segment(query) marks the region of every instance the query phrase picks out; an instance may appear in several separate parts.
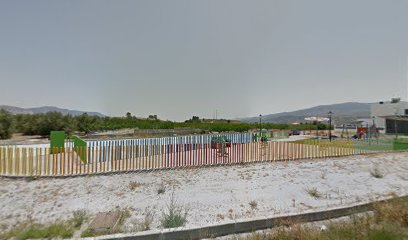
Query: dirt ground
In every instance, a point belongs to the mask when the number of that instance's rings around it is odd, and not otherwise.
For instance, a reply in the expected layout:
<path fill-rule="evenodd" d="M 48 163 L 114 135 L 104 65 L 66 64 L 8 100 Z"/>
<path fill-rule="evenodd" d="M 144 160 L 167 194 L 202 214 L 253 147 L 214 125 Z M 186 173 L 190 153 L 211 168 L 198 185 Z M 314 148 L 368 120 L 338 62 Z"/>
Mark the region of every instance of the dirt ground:
<path fill-rule="evenodd" d="M 12 138 L 10 139 L 4 140 L 0 140 L 0 146 L 3 145 L 23 145 L 38 144 L 42 144 L 49 143 L 49 139 L 38 135 L 28 136 L 19 133 L 17 134 L 13 134 Z"/>
<path fill-rule="evenodd" d="M 255 164 L 145 172 L 103 176 L 96 176 L 56 179 L 19 180 L 0 178 L 0 230 L 4 230 L 15 224 L 31 219 L 36 222 L 44 223 L 71 217 L 74 210 L 85 210 L 92 216 L 100 212 L 118 209 L 129 209 L 131 216 L 124 224 L 128 231 L 134 231 L 137 225 L 148 216 L 152 216 L 151 229 L 161 229 L 160 220 L 173 195 L 178 205 L 187 211 L 187 227 L 210 225 L 264 217 L 269 217 L 304 212 L 323 210 L 356 204 L 408 194 L 408 153 L 392 153 L 366 156 L 356 156 L 340 158 L 283 162 L 268 162 Z M 159 189 L 164 189 L 164 193 L 159 194 Z"/>

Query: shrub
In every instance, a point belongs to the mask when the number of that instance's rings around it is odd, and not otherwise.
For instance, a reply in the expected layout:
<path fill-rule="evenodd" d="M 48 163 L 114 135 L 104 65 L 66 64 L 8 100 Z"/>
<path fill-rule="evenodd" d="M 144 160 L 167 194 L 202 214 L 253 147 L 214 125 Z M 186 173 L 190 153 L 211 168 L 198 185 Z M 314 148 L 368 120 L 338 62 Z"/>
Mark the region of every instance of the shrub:
<path fill-rule="evenodd" d="M 131 215 L 130 211 L 128 211 L 130 210 L 126 208 L 121 210 L 120 209 L 120 213 L 119 226 L 123 225 L 124 221 L 130 217 Z"/>
<path fill-rule="evenodd" d="M 83 222 L 87 220 L 88 218 L 87 212 L 84 210 L 77 210 L 73 212 L 73 219 L 72 217 L 73 226 L 76 228 L 80 227 L 83 223 Z"/>
<path fill-rule="evenodd" d="M 14 119 L 12 115 L 6 111 L 4 110 L 0 110 L 0 139 L 7 139 L 11 138 L 12 135 L 14 130 Z"/>
<path fill-rule="evenodd" d="M 184 226 L 187 221 L 187 211 L 180 206 L 178 206 L 174 197 L 174 192 L 171 196 L 170 202 L 168 206 L 167 207 L 167 212 L 164 212 L 162 216 L 161 222 L 161 226 L 164 228 L 173 228 L 177 227 Z"/>

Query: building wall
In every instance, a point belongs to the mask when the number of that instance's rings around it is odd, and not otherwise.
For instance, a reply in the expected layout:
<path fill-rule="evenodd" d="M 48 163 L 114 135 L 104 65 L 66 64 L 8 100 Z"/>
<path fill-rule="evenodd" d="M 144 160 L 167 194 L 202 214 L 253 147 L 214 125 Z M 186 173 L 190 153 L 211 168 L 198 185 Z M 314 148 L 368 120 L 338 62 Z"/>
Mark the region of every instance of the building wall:
<path fill-rule="evenodd" d="M 384 118 L 380 118 L 383 116 L 398 115 L 406 115 L 406 109 L 408 112 L 408 102 L 400 101 L 396 103 L 387 102 L 383 102 L 383 104 L 377 103 L 373 103 L 371 106 L 371 118 L 373 118 L 375 123 L 378 128 L 382 129 L 384 130 L 379 130 L 384 133 L 386 130 L 386 122 Z"/>
<path fill-rule="evenodd" d="M 408 134 L 408 122 L 406 121 L 398 121 L 387 119 L 386 122 L 386 133 L 391 134 Z"/>

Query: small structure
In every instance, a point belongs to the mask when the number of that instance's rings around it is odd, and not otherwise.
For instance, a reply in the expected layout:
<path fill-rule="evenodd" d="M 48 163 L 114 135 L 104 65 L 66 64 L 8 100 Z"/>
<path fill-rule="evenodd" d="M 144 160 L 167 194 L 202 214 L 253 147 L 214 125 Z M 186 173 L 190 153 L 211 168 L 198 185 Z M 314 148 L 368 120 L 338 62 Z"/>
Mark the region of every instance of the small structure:
<path fill-rule="evenodd" d="M 371 104 L 371 117 L 374 124 L 378 129 L 382 133 L 395 133 L 395 129 L 397 129 L 397 132 L 404 133 L 408 133 L 408 126 L 406 127 L 404 126 L 408 123 L 404 120 L 408 115 L 408 102 L 403 101 L 399 98 L 392 98 L 391 101 L 379 101 L 381 102 Z M 394 126 L 396 122 L 397 127 Z"/>
<path fill-rule="evenodd" d="M 318 124 L 322 122 L 328 122 L 330 119 L 329 118 L 314 116 L 310 117 L 307 117 L 303 119 L 305 120 L 316 124 L 316 130 L 315 128 L 316 137 L 319 137 L 319 133 Z"/>

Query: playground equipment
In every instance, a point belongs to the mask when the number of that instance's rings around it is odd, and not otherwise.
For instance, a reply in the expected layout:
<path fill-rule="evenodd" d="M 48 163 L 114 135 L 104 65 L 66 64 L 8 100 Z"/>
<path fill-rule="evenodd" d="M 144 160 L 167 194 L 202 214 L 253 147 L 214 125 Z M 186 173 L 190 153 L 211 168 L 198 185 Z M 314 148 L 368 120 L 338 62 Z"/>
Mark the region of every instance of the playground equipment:
<path fill-rule="evenodd" d="M 342 129 L 341 138 L 347 137 L 346 138 L 350 137 L 349 136 L 348 129 L 345 124 L 342 125 Z"/>
<path fill-rule="evenodd" d="M 219 149 L 223 147 L 223 146 L 227 147 L 231 147 L 231 141 L 224 136 L 216 136 L 211 139 L 211 148 L 214 149 Z"/>
<path fill-rule="evenodd" d="M 65 153 L 66 144 L 65 141 L 67 139 L 66 135 L 64 131 L 51 131 L 50 136 L 50 153 L 53 154 L 58 154 Z M 77 136 L 73 136 L 70 138 L 73 142 L 73 148 L 77 155 L 78 155 L 82 162 L 87 163 L 87 143 L 79 137 Z"/>
<path fill-rule="evenodd" d="M 64 152 L 65 144 L 65 140 L 66 136 L 64 131 L 52 131 L 50 134 L 50 145 L 51 153 L 54 154 L 60 153 Z"/>
<path fill-rule="evenodd" d="M 368 124 L 364 127 L 357 127 L 357 129 L 356 134 L 354 138 L 362 139 L 366 139 L 371 140 L 369 139 L 374 138 L 378 139 L 379 137 L 379 132 L 377 128 L 374 124 L 370 126 Z"/>
<path fill-rule="evenodd" d="M 228 157 L 229 155 L 229 154 L 226 150 L 226 148 L 230 148 L 231 146 L 231 141 L 224 136 L 216 136 L 211 139 L 211 145 L 210 143 L 211 149 L 217 149 L 217 156 L 220 157 Z"/>
<path fill-rule="evenodd" d="M 273 130 L 262 129 L 261 134 L 260 136 L 259 133 L 254 133 L 254 137 L 255 141 L 260 142 L 265 142 L 269 140 L 280 139 L 287 138 L 291 135 L 292 131 L 290 130 L 281 130 L 271 129 Z"/>

